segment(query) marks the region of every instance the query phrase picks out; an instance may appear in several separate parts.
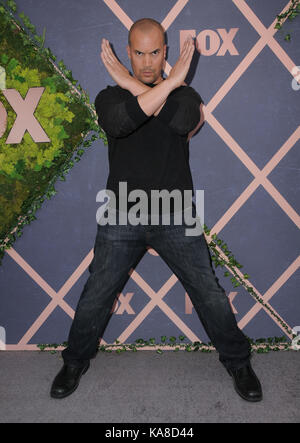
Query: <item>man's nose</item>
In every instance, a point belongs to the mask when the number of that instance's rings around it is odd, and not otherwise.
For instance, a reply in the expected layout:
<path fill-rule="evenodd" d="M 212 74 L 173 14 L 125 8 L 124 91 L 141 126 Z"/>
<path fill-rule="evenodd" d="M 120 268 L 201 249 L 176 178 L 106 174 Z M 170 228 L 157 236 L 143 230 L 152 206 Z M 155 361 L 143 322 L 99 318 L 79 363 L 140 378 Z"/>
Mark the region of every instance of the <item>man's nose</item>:
<path fill-rule="evenodd" d="M 146 68 L 150 68 L 151 66 L 151 55 L 147 55 L 147 53 L 144 58 L 144 67 Z"/>

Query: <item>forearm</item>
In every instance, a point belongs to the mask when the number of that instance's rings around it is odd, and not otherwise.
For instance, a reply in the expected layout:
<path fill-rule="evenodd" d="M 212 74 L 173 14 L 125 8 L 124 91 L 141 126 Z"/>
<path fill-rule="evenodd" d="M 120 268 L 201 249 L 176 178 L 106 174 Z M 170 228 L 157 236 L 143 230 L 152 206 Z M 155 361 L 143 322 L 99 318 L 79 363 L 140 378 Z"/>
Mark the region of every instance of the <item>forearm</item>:
<path fill-rule="evenodd" d="M 171 83 L 167 79 L 161 82 L 153 88 L 146 85 L 132 76 L 128 84 L 127 89 L 135 96 L 139 96 L 138 100 L 140 105 L 144 112 L 148 115 L 152 115 L 156 116 L 160 111 L 164 105 L 169 94 L 174 88 Z"/>
<path fill-rule="evenodd" d="M 155 111 L 153 115 L 156 116 L 157 116 L 163 107 L 166 101 L 166 99 L 159 108 Z"/>
<path fill-rule="evenodd" d="M 130 76 L 130 78 L 126 87 L 127 91 L 128 90 L 135 96 L 139 95 L 151 89 L 153 89 L 149 86 L 148 86 L 134 77 Z"/>
<path fill-rule="evenodd" d="M 154 87 L 148 91 L 144 92 L 138 96 L 138 101 L 140 106 L 146 115 L 151 116 L 163 105 L 167 98 L 174 88 L 171 82 L 167 79 L 162 81 Z"/>

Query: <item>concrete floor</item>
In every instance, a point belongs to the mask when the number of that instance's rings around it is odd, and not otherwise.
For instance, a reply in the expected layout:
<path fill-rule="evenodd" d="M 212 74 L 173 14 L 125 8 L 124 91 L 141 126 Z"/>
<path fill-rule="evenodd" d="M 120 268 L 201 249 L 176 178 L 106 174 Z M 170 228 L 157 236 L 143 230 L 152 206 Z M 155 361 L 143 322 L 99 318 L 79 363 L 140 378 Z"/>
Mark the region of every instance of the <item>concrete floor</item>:
<path fill-rule="evenodd" d="M 253 354 L 251 364 L 262 384 L 264 397 L 262 402 L 250 403 L 240 398 L 234 389 L 232 380 L 223 366 L 219 362 L 217 353 L 185 352 L 165 351 L 160 355 L 153 351 L 139 351 L 134 353 L 127 351 L 120 354 L 99 352 L 91 362 L 90 370 L 83 376 L 76 392 L 62 400 L 55 400 L 50 397 L 49 392 L 53 380 L 63 364 L 60 353 L 55 354 L 36 352 L 0 352 L 1 383 L 0 388 L 0 423 L 222 423 L 295 423 L 300 421 L 300 352 L 293 351 L 270 352 L 266 354 Z"/>

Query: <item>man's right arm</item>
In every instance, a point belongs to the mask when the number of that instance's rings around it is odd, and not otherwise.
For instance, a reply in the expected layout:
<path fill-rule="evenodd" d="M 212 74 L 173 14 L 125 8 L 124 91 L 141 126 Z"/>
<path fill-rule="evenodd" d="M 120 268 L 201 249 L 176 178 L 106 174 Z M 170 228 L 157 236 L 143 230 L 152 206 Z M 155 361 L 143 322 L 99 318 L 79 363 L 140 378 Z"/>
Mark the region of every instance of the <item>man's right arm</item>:
<path fill-rule="evenodd" d="M 167 78 L 159 83 L 154 87 L 147 90 L 143 92 L 138 95 L 138 101 L 140 106 L 144 113 L 150 116 L 154 114 L 156 115 L 164 105 L 169 95 L 176 87 L 172 81 Z"/>
<path fill-rule="evenodd" d="M 132 94 L 132 95 L 136 96 L 141 94 L 152 89 L 150 86 L 148 86 L 140 81 L 134 77 L 132 77 L 128 83 L 127 88 Z M 166 98 L 161 105 L 159 107 L 154 113 L 153 115 L 156 116 L 158 116 L 157 115 L 163 107 L 166 102 Z"/>
<path fill-rule="evenodd" d="M 108 86 L 98 93 L 94 103 L 98 117 L 98 123 L 107 134 L 116 138 L 125 137 L 134 131 L 145 122 L 153 115 L 160 111 L 170 93 L 174 88 L 173 83 L 166 79 L 153 88 L 147 87 L 147 90 L 140 94 L 123 100 L 119 96 L 118 92 L 113 86 Z M 130 92 L 130 85 L 128 85 L 128 89 Z"/>
<path fill-rule="evenodd" d="M 125 137 L 134 131 L 150 118 L 141 108 L 138 101 L 137 96 L 132 96 L 124 100 L 120 97 L 116 88 L 108 85 L 106 88 L 99 92 L 94 101 L 99 124 L 106 134 L 116 138 Z"/>

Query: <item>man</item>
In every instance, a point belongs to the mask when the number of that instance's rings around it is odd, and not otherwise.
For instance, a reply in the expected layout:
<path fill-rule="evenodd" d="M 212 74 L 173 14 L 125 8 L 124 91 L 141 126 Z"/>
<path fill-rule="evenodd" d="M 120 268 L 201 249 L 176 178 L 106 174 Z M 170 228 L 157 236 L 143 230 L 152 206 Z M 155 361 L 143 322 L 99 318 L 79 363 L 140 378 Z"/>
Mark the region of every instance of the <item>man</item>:
<path fill-rule="evenodd" d="M 248 340 L 238 327 L 228 299 L 214 272 L 208 247 L 203 232 L 199 235 L 186 235 L 186 223 L 179 225 L 174 222 L 177 209 L 172 205 L 170 209 L 170 225 L 162 224 L 163 206 L 158 209 L 159 223 L 155 225 L 149 224 L 119 224 L 123 206 L 120 202 L 124 196 L 119 194 L 119 183 L 126 182 L 129 190 L 142 189 L 148 197 L 153 189 L 188 191 L 193 195 L 193 187 L 188 158 L 188 140 L 201 124 L 200 113 L 201 97 L 194 89 L 183 84 L 189 70 L 195 47 L 193 39 L 189 38 L 185 41 L 179 58 L 166 79 L 161 77 L 166 55 L 165 33 L 161 25 L 153 19 L 143 18 L 134 23 L 129 31 L 127 51 L 132 66 L 133 76 L 115 57 L 107 40 L 103 38 L 101 57 L 105 67 L 117 85 L 101 90 L 95 100 L 99 123 L 106 133 L 108 138 L 110 172 L 106 188 L 119 197 L 114 208 L 119 223 L 98 224 L 94 250 L 94 257 L 89 267 L 90 275 L 85 285 L 78 304 L 68 339 L 68 346 L 62 353 L 64 365 L 52 384 L 51 397 L 63 398 L 71 394 L 78 387 L 81 376 L 88 370 L 90 361 L 96 354 L 101 337 L 109 320 L 117 293 L 121 292 L 129 277 L 129 271 L 137 265 L 147 250 L 147 246 L 151 246 L 169 266 L 184 286 L 211 341 L 219 353 L 219 359 L 233 378 L 235 389 L 242 398 L 249 401 L 258 401 L 262 399 L 261 385 L 250 364 L 251 348 Z M 190 208 L 195 216 L 195 205 L 188 200 L 184 210 Z M 153 200 L 150 196 L 150 208 L 140 211 L 149 215 L 153 207 Z"/>

